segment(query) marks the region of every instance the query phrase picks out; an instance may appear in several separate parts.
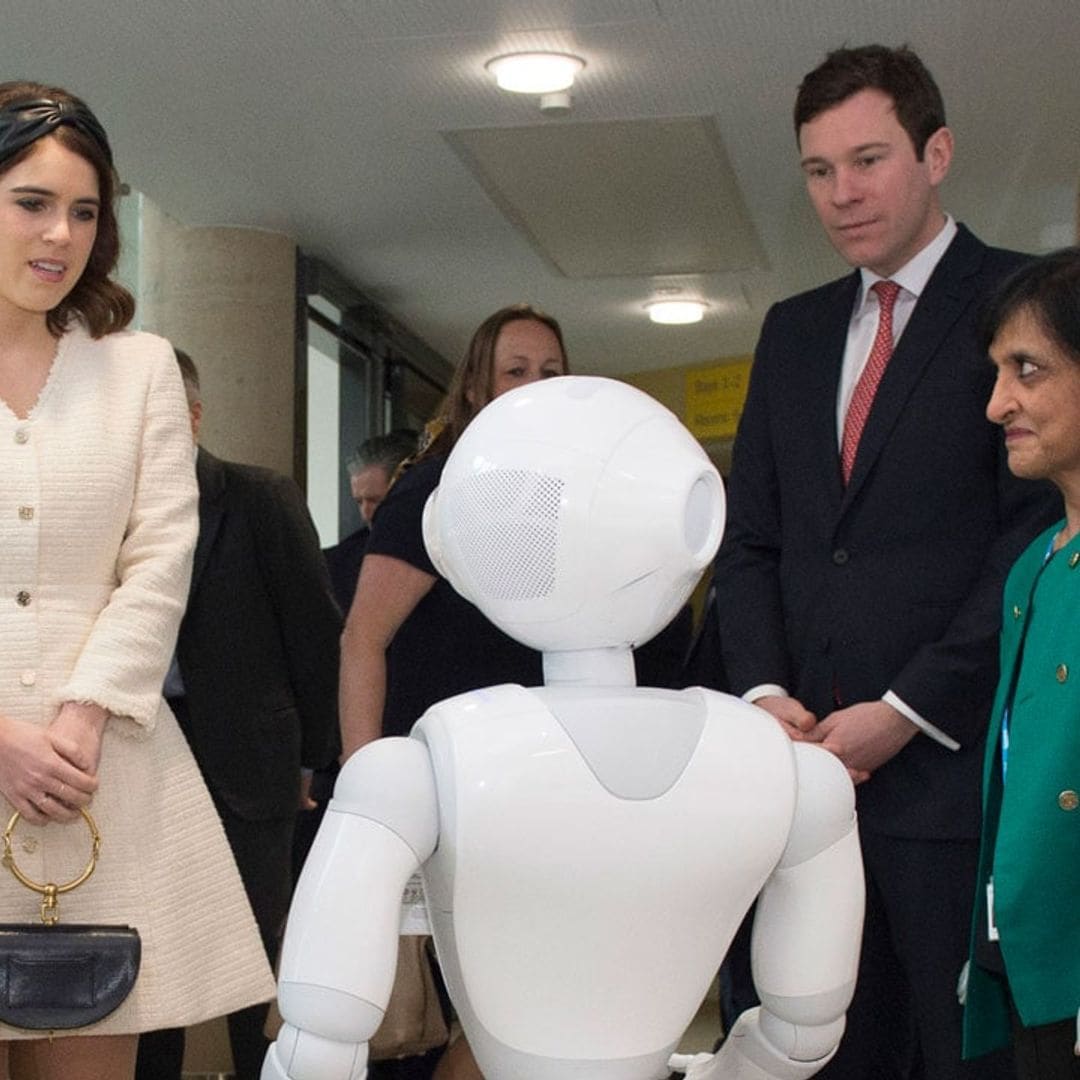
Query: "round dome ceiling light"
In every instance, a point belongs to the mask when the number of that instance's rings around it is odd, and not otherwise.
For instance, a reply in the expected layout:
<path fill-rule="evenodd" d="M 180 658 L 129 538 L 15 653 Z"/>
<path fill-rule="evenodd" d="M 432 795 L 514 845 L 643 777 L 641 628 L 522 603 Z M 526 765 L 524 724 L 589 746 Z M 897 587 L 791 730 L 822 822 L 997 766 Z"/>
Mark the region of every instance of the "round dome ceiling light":
<path fill-rule="evenodd" d="M 534 94 L 550 94 L 568 90 L 573 84 L 575 77 L 586 65 L 582 58 L 568 54 L 556 53 L 524 52 L 498 56 L 488 61 L 485 66 L 492 74 L 501 89 L 517 93 Z"/>
<path fill-rule="evenodd" d="M 703 300 L 666 300 L 653 302 L 646 305 L 650 320 L 655 323 L 666 325 L 683 325 L 696 323 L 701 321 L 708 306 Z"/>

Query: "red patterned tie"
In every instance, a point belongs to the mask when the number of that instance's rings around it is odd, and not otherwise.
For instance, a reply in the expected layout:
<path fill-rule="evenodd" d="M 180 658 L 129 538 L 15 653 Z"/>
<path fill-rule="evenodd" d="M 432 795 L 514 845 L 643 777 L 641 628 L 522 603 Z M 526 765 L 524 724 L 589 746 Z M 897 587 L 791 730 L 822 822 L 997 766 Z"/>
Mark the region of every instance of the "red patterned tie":
<path fill-rule="evenodd" d="M 849 482 L 862 432 L 869 414 L 879 383 L 893 351 L 893 337 L 892 326 L 893 310 L 900 286 L 892 281 L 884 280 L 873 284 L 872 289 L 878 295 L 879 311 L 877 331 L 864 368 L 857 382 L 846 414 L 841 449 L 841 467 L 844 484 Z"/>

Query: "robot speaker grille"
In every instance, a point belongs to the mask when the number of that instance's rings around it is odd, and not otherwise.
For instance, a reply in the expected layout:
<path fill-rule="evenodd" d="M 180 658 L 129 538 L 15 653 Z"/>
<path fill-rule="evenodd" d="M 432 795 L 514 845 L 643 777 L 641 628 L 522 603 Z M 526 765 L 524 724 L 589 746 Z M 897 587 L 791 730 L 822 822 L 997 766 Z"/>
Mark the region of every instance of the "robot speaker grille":
<path fill-rule="evenodd" d="M 497 469 L 473 475 L 462 481 L 453 501 L 452 524 L 471 579 L 484 595 L 495 600 L 525 600 L 542 598 L 550 594 L 555 584 L 559 516 L 564 482 L 559 478 L 520 469 Z"/>

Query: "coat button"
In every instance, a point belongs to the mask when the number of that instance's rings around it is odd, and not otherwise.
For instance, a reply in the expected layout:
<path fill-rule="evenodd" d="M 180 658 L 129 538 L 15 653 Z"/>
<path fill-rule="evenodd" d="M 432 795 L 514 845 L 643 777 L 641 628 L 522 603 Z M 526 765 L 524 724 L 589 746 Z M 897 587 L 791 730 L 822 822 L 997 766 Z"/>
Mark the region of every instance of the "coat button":
<path fill-rule="evenodd" d="M 29 432 L 23 428 L 15 430 L 14 439 L 17 444 L 25 444 L 29 439 Z"/>
<path fill-rule="evenodd" d="M 1019 605 L 1014 605 L 1012 609 L 1012 617 L 1016 620 L 1020 619 L 1022 615 L 1022 610 Z"/>
<path fill-rule="evenodd" d="M 30 670 L 24 670 L 20 676 L 20 682 L 23 687 L 33 687 L 36 682 L 36 673 Z"/>
<path fill-rule="evenodd" d="M 842 566 L 846 564 L 849 560 L 849 555 L 845 548 L 837 548 L 832 554 L 832 560 L 835 565 Z"/>
<path fill-rule="evenodd" d="M 1063 663 L 1058 665 L 1056 669 L 1056 678 L 1059 683 L 1066 683 L 1069 674 L 1067 665 Z"/>
<path fill-rule="evenodd" d="M 25 590 L 20 590 L 16 596 L 16 601 L 18 605 L 24 607 L 29 605 L 31 601 L 31 594 Z"/>
<path fill-rule="evenodd" d="M 1080 798 L 1076 791 L 1067 789 L 1061 792 L 1058 797 L 1058 802 L 1059 806 L 1062 810 L 1067 812 L 1075 810 L 1080 804 Z"/>
<path fill-rule="evenodd" d="M 1074 552 L 1070 557 L 1068 561 L 1068 565 L 1070 569 L 1075 569 L 1078 564 L 1080 564 L 1080 552 Z"/>
<path fill-rule="evenodd" d="M 29 521 L 33 519 L 34 515 L 34 509 L 32 506 L 24 505 L 20 505 L 18 509 L 18 515 L 20 520 Z"/>

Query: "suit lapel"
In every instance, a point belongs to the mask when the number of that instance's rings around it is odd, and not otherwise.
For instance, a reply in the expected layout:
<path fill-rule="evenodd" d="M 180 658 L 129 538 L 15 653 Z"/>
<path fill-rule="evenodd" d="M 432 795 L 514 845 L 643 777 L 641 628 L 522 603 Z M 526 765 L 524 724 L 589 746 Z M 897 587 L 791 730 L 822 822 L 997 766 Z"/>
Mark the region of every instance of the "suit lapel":
<path fill-rule="evenodd" d="M 815 358 L 808 372 L 804 390 L 804 416 L 815 419 L 810 425 L 810 452 L 813 460 L 832 463 L 832 468 L 814 469 L 814 475 L 821 476 L 828 505 L 834 514 L 839 511 L 844 494 L 839 458 L 839 436 L 836 423 L 836 405 L 848 330 L 860 280 L 856 272 L 838 281 L 833 293 L 820 308 L 820 333 L 805 350 L 805 354 Z"/>
<path fill-rule="evenodd" d="M 206 565 L 224 515 L 224 499 L 226 484 L 225 472 L 220 461 L 200 447 L 197 454 L 196 469 L 199 491 L 199 533 L 194 555 L 192 582 L 193 592 Z"/>
<path fill-rule="evenodd" d="M 886 444 L 911 394 L 929 364 L 963 312 L 973 302 L 976 291 L 969 286 L 968 279 L 977 272 L 982 260 L 983 246 L 961 225 L 958 233 L 930 277 L 883 375 L 859 443 L 851 478 L 844 495 L 843 508 L 849 505 L 870 473 L 874 463 Z"/>

